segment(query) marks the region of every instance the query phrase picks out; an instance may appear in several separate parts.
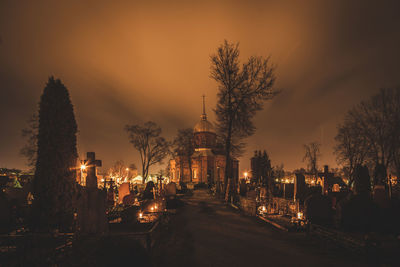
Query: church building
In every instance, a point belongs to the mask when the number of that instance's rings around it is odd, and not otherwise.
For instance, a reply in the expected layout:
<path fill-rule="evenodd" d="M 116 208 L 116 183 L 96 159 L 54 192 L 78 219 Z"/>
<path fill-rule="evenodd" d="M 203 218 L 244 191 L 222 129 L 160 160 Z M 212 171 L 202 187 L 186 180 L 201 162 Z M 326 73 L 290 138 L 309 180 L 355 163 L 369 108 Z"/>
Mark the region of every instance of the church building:
<path fill-rule="evenodd" d="M 212 184 L 216 183 L 218 180 L 223 183 L 225 170 L 225 157 L 223 147 L 223 145 L 217 143 L 217 136 L 213 124 L 207 120 L 207 116 L 205 112 L 205 108 L 204 95 L 203 98 L 203 113 L 201 116 L 201 120 L 193 127 L 193 138 L 194 152 L 190 158 L 191 161 L 189 165 L 189 158 L 184 156 L 177 156 L 170 161 L 170 170 L 171 180 L 177 183 L 181 182 L 205 183 Z M 233 178 L 238 181 L 238 169 L 239 161 L 233 158 L 232 163 L 232 169 Z"/>

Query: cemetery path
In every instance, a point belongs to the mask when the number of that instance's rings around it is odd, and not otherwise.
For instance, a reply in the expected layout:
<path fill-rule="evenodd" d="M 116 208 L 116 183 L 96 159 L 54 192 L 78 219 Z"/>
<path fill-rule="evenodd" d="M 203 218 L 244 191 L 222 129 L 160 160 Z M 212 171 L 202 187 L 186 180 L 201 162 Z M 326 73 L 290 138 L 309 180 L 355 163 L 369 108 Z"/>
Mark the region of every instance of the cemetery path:
<path fill-rule="evenodd" d="M 186 206 L 171 218 L 170 227 L 155 250 L 153 257 L 155 266 L 295 266 L 364 266 L 356 257 L 333 246 L 311 238 L 303 233 L 288 233 L 278 230 L 256 218 L 244 216 L 230 207 L 213 198 L 204 190 L 196 190 L 192 197 L 185 199 Z"/>

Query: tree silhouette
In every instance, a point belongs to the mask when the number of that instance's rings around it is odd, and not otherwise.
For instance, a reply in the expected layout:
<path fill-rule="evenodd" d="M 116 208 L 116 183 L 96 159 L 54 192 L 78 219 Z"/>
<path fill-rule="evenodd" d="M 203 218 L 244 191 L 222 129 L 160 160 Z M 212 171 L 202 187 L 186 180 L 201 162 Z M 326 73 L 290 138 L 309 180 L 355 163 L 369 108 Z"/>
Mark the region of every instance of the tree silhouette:
<path fill-rule="evenodd" d="M 257 111 L 261 110 L 265 101 L 274 97 L 277 92 L 272 89 L 275 81 L 274 68 L 270 66 L 269 58 L 265 59 L 261 57 L 252 56 L 241 67 L 239 59 L 239 44 L 232 44 L 225 40 L 223 44 L 218 48 L 216 53 L 211 56 L 211 77 L 218 83 L 217 104 L 215 111 L 217 119 L 217 127 L 219 135 L 223 138 L 226 160 L 224 180 L 224 192 L 233 193 L 233 181 L 230 182 L 231 188 L 227 190 L 228 179 L 233 179 L 232 170 L 232 148 L 242 143 L 243 139 L 254 134 L 256 128 L 252 120 Z"/>
<path fill-rule="evenodd" d="M 149 121 L 143 124 L 143 126 L 139 125 L 126 125 L 125 129 L 128 134 L 129 141 L 139 152 L 141 157 L 142 169 L 143 183 L 145 183 L 149 173 L 149 167 L 157 163 L 161 164 L 163 160 L 169 153 L 170 143 L 165 140 L 166 139 L 160 136 L 162 131 L 160 127 L 158 127 L 156 123 Z"/>
<path fill-rule="evenodd" d="M 77 125 L 75 119 L 73 108 L 67 88 L 62 83 L 59 79 L 55 79 L 50 77 L 41 97 L 39 112 L 38 145 L 36 167 L 34 181 L 34 210 L 33 225 L 36 230 L 42 230 L 46 231 L 57 228 L 64 230 L 68 230 L 72 223 L 74 210 L 73 205 L 73 199 L 75 191 L 76 170 L 77 158 L 76 139 Z"/>
<path fill-rule="evenodd" d="M 374 166 L 383 165 L 386 174 L 391 166 L 394 168 L 399 175 L 400 173 L 400 88 L 393 89 L 387 88 L 381 90 L 376 94 L 352 108 L 347 114 L 344 123 L 338 127 L 336 151 L 338 162 L 351 169 L 351 178 L 354 178 L 354 168 L 359 164 L 366 164 L 370 166 Z"/>
<path fill-rule="evenodd" d="M 352 185 L 354 181 L 354 177 L 356 166 L 363 164 L 367 158 L 368 154 L 367 144 L 368 144 L 366 137 L 362 134 L 362 129 L 359 124 L 355 119 L 348 115 L 344 123 L 338 126 L 338 132 L 335 138 L 336 142 L 335 151 L 337 162 L 343 166 L 343 169 L 348 177 L 349 181 L 349 185 Z"/>
<path fill-rule="evenodd" d="M 255 153 L 251 160 L 252 177 L 256 182 L 258 184 L 263 184 L 264 186 L 268 186 L 270 182 L 273 177 L 273 168 L 272 168 L 270 159 L 265 149 L 262 153 L 259 149 L 259 151 L 255 151 Z"/>
<path fill-rule="evenodd" d="M 320 156 L 320 144 L 316 142 L 312 142 L 308 144 L 304 144 L 305 154 L 303 158 L 303 161 L 307 162 L 308 167 L 309 171 L 315 175 L 317 175 L 318 171 L 318 167 L 317 165 L 318 159 Z"/>

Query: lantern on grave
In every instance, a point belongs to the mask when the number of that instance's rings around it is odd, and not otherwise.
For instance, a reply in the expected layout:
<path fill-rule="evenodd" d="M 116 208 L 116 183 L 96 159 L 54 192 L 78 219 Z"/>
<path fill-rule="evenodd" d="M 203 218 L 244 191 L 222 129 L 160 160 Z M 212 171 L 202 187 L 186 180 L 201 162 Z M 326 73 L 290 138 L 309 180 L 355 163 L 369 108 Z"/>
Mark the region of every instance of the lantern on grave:
<path fill-rule="evenodd" d="M 332 188 L 332 192 L 340 192 L 340 188 L 339 184 L 334 184 Z"/>

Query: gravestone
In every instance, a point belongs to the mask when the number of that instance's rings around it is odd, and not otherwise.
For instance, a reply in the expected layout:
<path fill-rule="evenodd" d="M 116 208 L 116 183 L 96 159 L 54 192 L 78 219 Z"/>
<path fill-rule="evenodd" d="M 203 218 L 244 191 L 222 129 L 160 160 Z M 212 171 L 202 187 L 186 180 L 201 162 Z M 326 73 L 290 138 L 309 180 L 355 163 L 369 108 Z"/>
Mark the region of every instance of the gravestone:
<path fill-rule="evenodd" d="M 300 173 L 296 173 L 295 175 L 294 190 L 294 198 L 295 200 L 299 200 L 302 202 L 304 201 L 305 193 L 306 190 L 305 177 L 304 175 Z"/>
<path fill-rule="evenodd" d="M 373 201 L 382 209 L 386 209 L 389 207 L 390 203 L 389 195 L 385 187 L 385 182 L 387 178 L 386 171 L 385 167 L 381 164 L 378 164 L 375 169 L 374 176 Z"/>
<path fill-rule="evenodd" d="M 111 183 L 109 188 L 106 194 L 107 194 L 107 206 L 112 207 L 110 206 L 114 206 L 115 201 L 113 200 L 115 199 L 114 192 L 114 185 L 115 184 Z"/>
<path fill-rule="evenodd" d="M 154 199 L 154 195 L 153 191 L 155 186 L 153 182 L 151 181 L 146 184 L 146 187 L 143 193 L 143 198 L 146 199 Z"/>
<path fill-rule="evenodd" d="M 369 172 L 367 166 L 357 165 L 355 169 L 354 176 L 354 193 L 357 195 L 369 195 L 371 191 L 370 180 Z"/>
<path fill-rule="evenodd" d="M 173 182 L 169 183 L 165 186 L 165 193 L 166 197 L 172 198 L 170 197 L 176 197 L 176 184 Z"/>
<path fill-rule="evenodd" d="M 130 191 L 130 184 L 126 182 L 121 184 L 118 190 L 118 203 L 120 204 L 122 203 L 125 196 L 129 195 Z"/>
<path fill-rule="evenodd" d="M 78 208 L 77 212 L 78 216 L 78 220 L 77 224 L 78 228 L 78 232 L 85 234 L 99 234 L 103 233 L 108 232 L 108 222 L 106 216 L 106 192 L 97 188 L 96 166 L 101 166 L 101 161 L 95 159 L 95 152 L 87 152 L 87 160 L 85 160 L 85 164 L 87 167 L 87 178 L 86 187 L 81 189 L 80 196 L 78 199 Z"/>
<path fill-rule="evenodd" d="M 348 198 L 344 199 L 338 203 L 336 213 L 336 220 L 341 228 L 346 230 L 366 232 L 374 229 L 377 219 L 377 212 L 376 207 L 371 197 L 370 177 L 367 166 L 357 165 L 354 174 L 354 195 L 349 195 Z"/>

